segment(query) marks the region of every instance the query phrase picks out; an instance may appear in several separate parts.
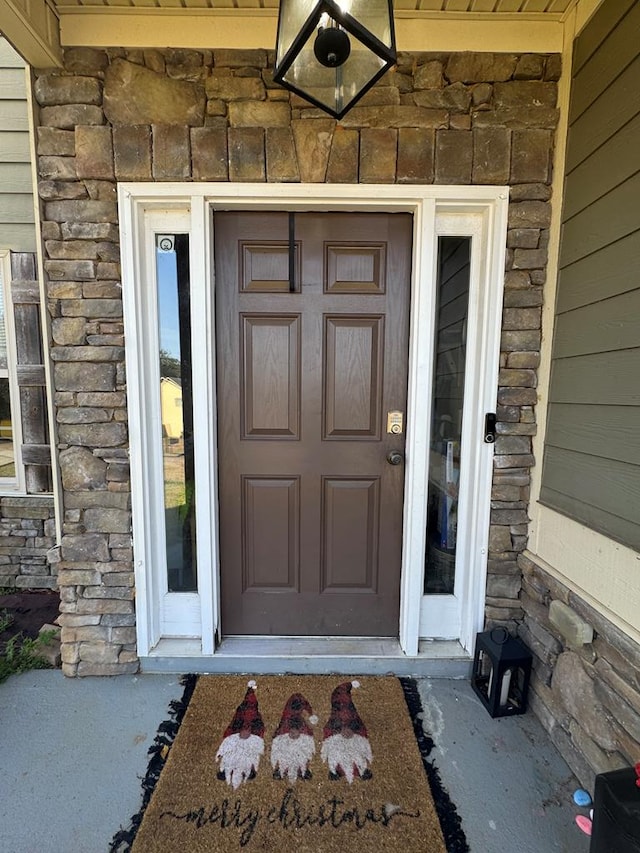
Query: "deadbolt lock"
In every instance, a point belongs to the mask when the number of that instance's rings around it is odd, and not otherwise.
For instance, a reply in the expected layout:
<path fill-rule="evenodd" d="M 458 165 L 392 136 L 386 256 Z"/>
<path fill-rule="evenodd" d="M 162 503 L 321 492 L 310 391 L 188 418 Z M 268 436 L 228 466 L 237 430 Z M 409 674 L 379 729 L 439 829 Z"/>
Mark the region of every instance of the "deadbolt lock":
<path fill-rule="evenodd" d="M 403 434 L 403 412 L 399 411 L 391 411 L 387 413 L 387 433 L 397 435 Z"/>

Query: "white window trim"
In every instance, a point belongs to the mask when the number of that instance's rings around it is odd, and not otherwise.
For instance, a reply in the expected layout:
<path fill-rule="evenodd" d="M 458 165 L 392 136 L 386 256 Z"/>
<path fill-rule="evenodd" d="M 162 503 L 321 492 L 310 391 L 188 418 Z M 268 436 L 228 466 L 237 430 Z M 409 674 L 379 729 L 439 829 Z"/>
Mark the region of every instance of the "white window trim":
<path fill-rule="evenodd" d="M 399 632 L 400 646 L 408 657 L 417 655 L 421 631 L 422 584 L 426 534 L 426 506 L 429 457 L 433 334 L 437 243 L 436 222 L 437 213 L 482 217 L 486 249 L 483 256 L 479 302 L 487 323 L 493 322 L 495 333 L 484 349 L 478 370 L 484 378 L 484 411 L 495 411 L 499 357 L 500 323 L 509 190 L 493 186 L 450 187 L 409 185 L 241 184 L 230 183 L 212 184 L 130 183 L 119 185 L 120 231 L 123 262 L 123 290 L 132 462 L 134 551 L 138 621 L 138 654 L 146 657 L 162 637 L 155 599 L 150 526 L 143 485 L 149 474 L 149 438 L 144 429 L 144 344 L 139 290 L 150 286 L 143 258 L 145 216 L 153 211 L 188 211 L 191 218 L 191 273 L 194 280 L 213 281 L 211 210 L 343 210 L 409 212 L 414 216 L 414 234 L 408 396 L 403 558 Z M 211 407 L 194 405 L 194 421 L 209 458 L 195 459 L 203 490 L 198 506 L 211 532 L 207 541 L 198 545 L 198 566 L 213 569 L 202 573 L 199 590 L 201 655 L 212 654 L 215 634 L 220 631 L 217 525 L 210 520 L 217 518 L 214 307 L 213 288 L 200 288 L 192 304 L 193 335 L 205 348 L 207 369 L 202 375 Z M 475 514 L 480 532 L 473 538 L 474 568 L 468 581 L 470 594 L 461 614 L 460 643 L 468 653 L 484 621 L 487 546 L 493 447 L 480 444 L 473 471 L 475 496 L 486 496 L 484 511 Z M 207 529 L 197 520 L 198 530 Z"/>
<path fill-rule="evenodd" d="M 20 409 L 19 387 L 17 379 L 17 356 L 15 332 L 15 321 L 13 301 L 11 289 L 12 276 L 11 269 L 11 250 L 0 249 L 0 286 L 3 292 L 4 304 L 4 317 L 7 348 L 7 363 L 6 376 L 9 380 L 9 387 L 14 459 L 16 473 L 15 477 L 0 477 L 0 494 L 7 493 L 26 493 L 26 485 L 24 468 L 21 451 L 22 447 L 22 427 Z"/>
<path fill-rule="evenodd" d="M 490 518 L 490 500 L 493 466 L 493 445 L 481 442 L 485 413 L 495 411 L 496 403 L 503 283 L 503 277 L 494 273 L 501 268 L 503 253 L 492 259 L 490 255 L 490 231 L 492 224 L 487 212 L 470 215 L 457 211 L 439 213 L 436 218 L 436 239 L 443 236 L 470 237 L 471 243 L 468 319 L 465 362 L 465 383 L 461 443 L 462 460 L 458 501 L 458 539 L 456 551 L 455 589 L 451 595 L 424 595 L 422 599 L 420 625 L 429 627 L 431 638 L 460 640 L 464 648 L 471 652 L 477 631 L 484 618 L 487 549 Z M 483 571 L 474 571 L 473 567 L 479 560 L 483 566 Z"/>

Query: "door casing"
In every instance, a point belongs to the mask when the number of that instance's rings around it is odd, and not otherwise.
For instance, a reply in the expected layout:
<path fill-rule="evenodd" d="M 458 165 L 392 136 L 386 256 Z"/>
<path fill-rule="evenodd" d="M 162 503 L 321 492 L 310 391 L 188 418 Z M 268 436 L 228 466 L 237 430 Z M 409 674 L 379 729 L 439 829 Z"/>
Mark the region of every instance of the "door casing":
<path fill-rule="evenodd" d="M 192 288 L 192 335 L 204 350 L 194 366 L 202 393 L 194 402 L 197 508 L 198 548 L 198 593 L 168 593 L 155 567 L 161 557 L 156 529 L 161 510 L 148 496 L 161 493 L 162 464 L 148 424 L 153 423 L 156 371 L 151 353 L 157 353 L 157 329 L 153 329 L 154 233 L 187 230 L 190 234 L 190 265 L 192 282 L 213 281 L 212 210 L 320 210 L 409 212 L 414 219 L 406 444 L 405 501 L 399 635 L 400 646 L 407 656 L 417 656 L 421 637 L 437 638 L 443 635 L 424 622 L 455 606 L 458 614 L 454 637 L 468 653 L 483 623 L 493 449 L 480 438 L 484 413 L 496 407 L 508 200 L 508 188 L 491 186 L 463 187 L 373 185 L 273 184 L 179 184 L 131 183 L 118 186 L 129 415 L 138 654 L 145 657 L 164 636 L 198 637 L 200 655 L 213 655 L 216 635 L 220 632 L 217 523 L 217 469 L 215 383 L 214 301 L 212 287 Z M 460 505 L 466 507 L 467 517 L 454 596 L 438 596 L 437 608 L 430 607 L 422 593 L 426 529 L 426 510 L 436 288 L 437 240 L 439 234 L 472 236 L 472 274 L 468 352 L 470 400 L 463 422 L 462 445 L 466 448 L 468 477 L 460 482 Z"/>

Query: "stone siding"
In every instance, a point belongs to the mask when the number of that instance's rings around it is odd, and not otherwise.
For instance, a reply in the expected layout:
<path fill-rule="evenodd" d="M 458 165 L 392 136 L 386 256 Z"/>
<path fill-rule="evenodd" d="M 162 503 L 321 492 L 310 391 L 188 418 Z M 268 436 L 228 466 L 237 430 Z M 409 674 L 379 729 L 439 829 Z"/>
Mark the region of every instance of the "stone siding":
<path fill-rule="evenodd" d="M 56 536 L 53 498 L 49 496 L 37 496 L 23 497 L 2 496 L 0 500 L 0 587 L 15 589 L 57 589 L 56 563 L 48 561 L 48 554 L 56 543 Z"/>
<path fill-rule="evenodd" d="M 636 764 L 640 757 L 640 646 L 551 575 L 532 558 L 521 554 L 518 561 L 524 575 L 521 599 L 525 618 L 519 629 L 519 634 L 533 652 L 534 660 L 530 694 L 530 705 L 549 733 L 554 743 L 578 778 L 588 790 L 593 790 L 595 774 Z M 552 601 L 560 601 L 593 629 L 593 642 L 572 648 L 550 618 L 549 607 Z"/>
<path fill-rule="evenodd" d="M 33 92 L 40 111 L 37 144 L 46 274 L 52 323 L 53 376 L 64 506 L 64 531 L 59 568 L 63 670 L 68 675 L 128 673 L 137 669 L 130 518 L 127 419 L 116 195 L 116 181 L 207 181 L 460 184 L 511 184 L 504 317 L 500 366 L 487 595 L 487 623 L 513 626 L 522 618 L 518 556 L 526 546 L 530 474 L 541 332 L 541 310 L 551 212 L 550 187 L 560 61 L 557 55 L 473 54 L 401 54 L 397 66 L 339 123 L 272 83 L 273 54 L 265 50 L 100 50 L 77 48 L 65 51 L 65 69 L 38 72 Z"/>

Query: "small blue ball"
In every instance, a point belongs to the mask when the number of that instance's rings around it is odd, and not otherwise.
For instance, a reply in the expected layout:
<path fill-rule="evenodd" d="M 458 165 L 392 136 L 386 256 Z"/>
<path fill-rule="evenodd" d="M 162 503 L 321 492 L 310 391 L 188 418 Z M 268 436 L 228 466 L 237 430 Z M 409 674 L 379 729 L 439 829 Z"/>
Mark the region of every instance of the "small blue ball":
<path fill-rule="evenodd" d="M 574 793 L 573 797 L 574 801 L 578 806 L 582 807 L 586 807 L 590 806 L 592 802 L 591 797 L 587 791 L 583 789 L 577 789 Z"/>

